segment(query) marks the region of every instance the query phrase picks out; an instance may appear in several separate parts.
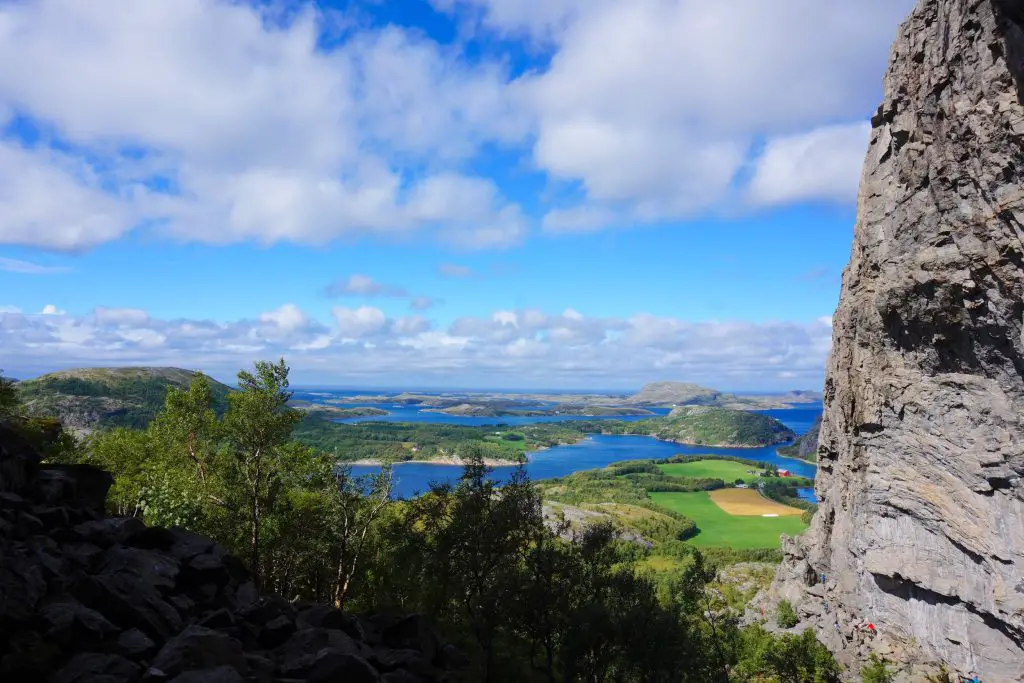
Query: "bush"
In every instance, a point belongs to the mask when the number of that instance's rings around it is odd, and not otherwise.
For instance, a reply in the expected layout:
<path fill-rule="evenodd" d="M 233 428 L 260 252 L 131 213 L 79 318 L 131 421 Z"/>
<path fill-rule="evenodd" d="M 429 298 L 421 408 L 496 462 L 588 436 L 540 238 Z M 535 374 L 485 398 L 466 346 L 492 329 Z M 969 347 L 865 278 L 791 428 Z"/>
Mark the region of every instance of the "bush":
<path fill-rule="evenodd" d="M 781 600 L 778 605 L 777 610 L 777 622 L 780 627 L 785 628 L 791 628 L 797 625 L 799 619 L 791 603 L 787 600 Z"/>
<path fill-rule="evenodd" d="M 890 670 L 886 661 L 875 654 L 871 654 L 869 663 L 862 669 L 861 676 L 863 683 L 892 683 L 894 680 L 894 675 Z"/>

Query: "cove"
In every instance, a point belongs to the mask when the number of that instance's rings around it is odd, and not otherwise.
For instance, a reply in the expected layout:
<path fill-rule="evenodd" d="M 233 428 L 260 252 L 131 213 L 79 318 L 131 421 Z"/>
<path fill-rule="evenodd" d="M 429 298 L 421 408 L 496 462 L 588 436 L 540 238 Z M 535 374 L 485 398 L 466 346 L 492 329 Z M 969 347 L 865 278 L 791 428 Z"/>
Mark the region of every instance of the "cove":
<path fill-rule="evenodd" d="M 595 434 L 574 445 L 559 446 L 532 453 L 525 469 L 532 479 L 538 480 L 566 476 L 576 471 L 601 468 L 615 462 L 634 459 L 661 459 L 680 454 L 705 454 L 734 456 L 773 464 L 791 471 L 796 475 L 813 478 L 816 472 L 815 464 L 778 456 L 775 446 L 753 449 L 692 446 L 660 441 L 651 437 L 627 435 L 599 435 Z M 394 496 L 400 498 L 413 497 L 428 490 L 431 482 L 457 482 L 462 470 L 458 466 L 411 462 L 398 464 L 395 469 Z M 800 408 L 791 410 L 762 411 L 779 419 L 798 434 L 806 433 L 821 409 Z M 499 482 L 505 479 L 516 469 L 514 465 L 494 468 L 493 478 Z M 352 466 L 352 475 L 375 474 L 380 469 L 372 466 Z M 802 491 L 802 497 L 813 501 L 813 490 Z"/>

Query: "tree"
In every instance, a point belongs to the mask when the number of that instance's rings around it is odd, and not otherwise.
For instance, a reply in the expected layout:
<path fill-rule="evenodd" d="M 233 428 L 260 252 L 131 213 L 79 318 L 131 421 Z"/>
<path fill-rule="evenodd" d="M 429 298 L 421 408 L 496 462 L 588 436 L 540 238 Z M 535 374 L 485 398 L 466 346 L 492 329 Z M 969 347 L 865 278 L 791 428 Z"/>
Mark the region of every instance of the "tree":
<path fill-rule="evenodd" d="M 259 581 L 263 573 L 261 547 L 261 526 L 265 514 L 273 505 L 279 492 L 283 470 L 281 459 L 282 449 L 290 439 L 293 428 L 301 419 L 301 414 L 286 407 L 290 397 L 287 366 L 282 358 L 277 364 L 261 360 L 255 364 L 255 373 L 240 371 L 238 375 L 239 391 L 228 395 L 229 406 L 222 425 L 231 448 L 230 480 L 241 489 L 241 498 L 248 515 L 249 535 L 249 563 L 255 579 Z"/>
<path fill-rule="evenodd" d="M 8 418 L 14 415 L 20 406 L 16 386 L 14 382 L 0 374 L 0 419 Z"/>
<path fill-rule="evenodd" d="M 393 482 L 393 470 L 390 463 L 385 463 L 377 475 L 353 478 L 350 467 L 344 467 L 336 474 L 336 485 L 332 493 L 333 514 L 337 522 L 335 530 L 335 542 L 338 557 L 333 600 L 337 607 L 344 608 L 353 581 L 360 569 L 371 528 L 390 501 Z"/>
<path fill-rule="evenodd" d="M 733 679 L 739 681 L 762 681 L 768 678 L 784 683 L 839 683 L 840 668 L 831 654 L 816 638 L 812 629 L 806 629 L 800 635 L 788 634 L 774 636 L 758 625 L 747 627 L 742 633 L 739 660 L 733 670 Z"/>
<path fill-rule="evenodd" d="M 194 465 L 200 481 L 205 482 L 209 471 L 220 426 L 213 408 L 213 401 L 209 379 L 198 371 L 186 391 L 172 386 L 167 391 L 163 411 L 157 415 L 152 427 L 168 446 L 181 448 Z"/>

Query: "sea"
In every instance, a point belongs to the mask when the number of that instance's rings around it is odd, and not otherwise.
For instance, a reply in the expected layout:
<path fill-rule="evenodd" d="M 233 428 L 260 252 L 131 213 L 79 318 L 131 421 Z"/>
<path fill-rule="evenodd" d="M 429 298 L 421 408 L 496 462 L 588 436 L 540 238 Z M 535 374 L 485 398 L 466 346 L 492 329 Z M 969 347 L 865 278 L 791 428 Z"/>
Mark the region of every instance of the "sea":
<path fill-rule="evenodd" d="M 535 480 L 563 477 L 577 471 L 604 467 L 615 462 L 637 459 L 660 459 L 682 454 L 705 454 L 734 456 L 773 464 L 798 476 L 815 478 L 816 464 L 780 456 L 774 446 L 759 448 L 723 448 L 675 444 L 644 436 L 591 434 L 577 444 L 554 447 L 531 453 L 525 468 L 530 477 Z M 638 420 L 648 416 L 619 416 L 602 418 L 573 416 L 503 417 L 462 417 L 424 411 L 419 406 L 389 403 L 355 404 L 340 403 L 345 397 L 389 393 L 377 391 L 333 391 L 325 390 L 296 390 L 293 398 L 321 402 L 327 399 L 339 400 L 335 405 L 342 407 L 373 406 L 390 412 L 386 415 L 338 420 L 344 422 L 385 421 L 450 423 L 470 426 L 500 424 L 517 426 L 530 423 L 601 419 Z M 456 482 L 461 473 L 459 466 L 412 462 L 396 465 L 393 496 L 400 498 L 414 497 L 428 490 L 433 482 Z M 823 406 L 819 402 L 794 404 L 792 408 L 756 411 L 778 419 L 798 435 L 806 433 L 821 414 Z M 498 483 L 511 475 L 516 466 L 495 467 L 492 476 Z M 352 466 L 352 474 L 357 476 L 379 472 L 379 468 L 370 466 Z M 816 503 L 812 487 L 799 490 L 801 498 Z M 667 414 L 669 409 L 649 409 L 657 415 Z M 413 392 L 441 396 L 441 392 Z M 546 407 L 552 405 L 538 402 L 535 406 Z"/>

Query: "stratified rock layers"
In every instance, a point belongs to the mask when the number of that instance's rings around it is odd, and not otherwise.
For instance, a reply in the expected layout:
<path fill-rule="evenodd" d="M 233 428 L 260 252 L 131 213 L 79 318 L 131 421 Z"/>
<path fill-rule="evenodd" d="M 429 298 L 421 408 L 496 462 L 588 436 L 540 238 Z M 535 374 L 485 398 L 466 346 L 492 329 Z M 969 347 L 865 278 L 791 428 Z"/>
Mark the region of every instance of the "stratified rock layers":
<path fill-rule="evenodd" d="M 787 558 L 775 584 L 776 595 L 790 599 L 840 657 L 850 663 L 874 650 L 901 662 L 943 662 L 952 672 L 980 675 L 983 681 L 1024 681 L 1024 352 L 1024 228 L 1024 0 L 922 0 L 898 32 L 886 78 L 884 102 L 876 114 L 861 184 L 854 244 L 834 322 L 834 336 L 825 389 L 825 415 L 818 448 L 820 508 L 808 533 L 787 547 Z M 863 620 L 878 627 L 874 638 L 856 627 Z"/>

